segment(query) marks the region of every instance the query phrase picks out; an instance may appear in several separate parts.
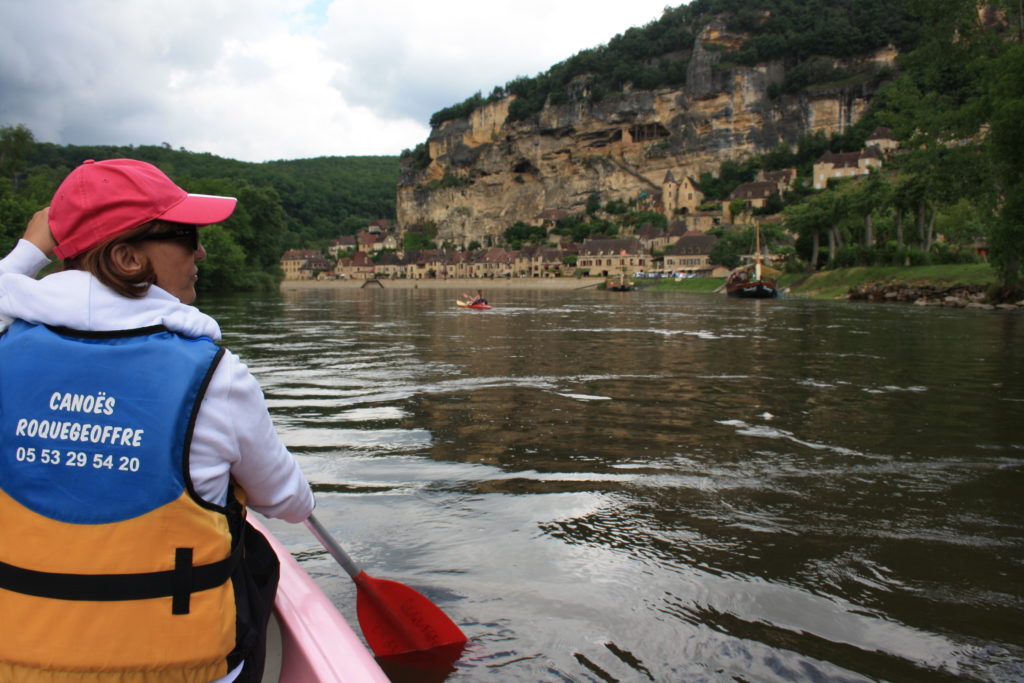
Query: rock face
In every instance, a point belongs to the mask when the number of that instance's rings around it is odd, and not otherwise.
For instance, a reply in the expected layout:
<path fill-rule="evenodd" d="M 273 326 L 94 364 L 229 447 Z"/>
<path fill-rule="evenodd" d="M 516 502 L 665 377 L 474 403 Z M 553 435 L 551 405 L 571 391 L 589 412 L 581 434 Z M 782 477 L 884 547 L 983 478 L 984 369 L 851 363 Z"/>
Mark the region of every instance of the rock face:
<path fill-rule="evenodd" d="M 398 185 L 397 216 L 401 229 L 431 221 L 438 229 L 438 240 L 465 246 L 475 239 L 486 246 L 517 220 L 538 225 L 544 211 L 581 211 L 594 193 L 601 201 L 645 199 L 649 207 L 664 210 L 663 193 L 667 196 L 672 179 L 696 178 L 703 172 L 717 173 L 720 163 L 770 151 L 784 141 L 795 147 L 802 135 L 819 131 L 827 135 L 844 130 L 864 113 L 873 93 L 869 85 L 815 90 L 769 98 L 769 86 L 782 83 L 786 73 L 781 62 L 742 67 L 721 65 L 724 49 L 741 44 L 745 36 L 726 33 L 721 22 L 713 21 L 700 33 L 690 57 L 684 90 L 631 91 L 595 102 L 588 100 L 544 108 L 539 115 L 524 121 L 506 122 L 512 96 L 482 107 L 468 117 L 436 125 L 428 138 L 429 166 L 419 171 L 406 162 Z M 864 59 L 891 66 L 896 51 L 885 50 Z"/>

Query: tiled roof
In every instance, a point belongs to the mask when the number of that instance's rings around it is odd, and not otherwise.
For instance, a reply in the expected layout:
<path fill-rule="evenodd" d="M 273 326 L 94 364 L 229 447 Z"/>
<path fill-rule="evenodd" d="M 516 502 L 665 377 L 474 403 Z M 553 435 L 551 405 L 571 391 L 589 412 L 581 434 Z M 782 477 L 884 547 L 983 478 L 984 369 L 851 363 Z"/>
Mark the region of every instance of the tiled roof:
<path fill-rule="evenodd" d="M 584 242 L 580 250 L 580 254 L 590 255 L 613 254 L 636 254 L 640 252 L 641 248 L 639 240 L 632 238 L 627 238 L 623 239 L 594 239 Z"/>
<path fill-rule="evenodd" d="M 708 254 L 714 244 L 718 241 L 718 237 L 697 232 L 690 232 L 683 236 L 673 245 L 666 249 L 666 255 L 699 254 Z"/>
<path fill-rule="evenodd" d="M 299 249 L 287 250 L 282 257 L 282 260 L 300 260 L 321 257 L 323 256 L 321 252 L 317 250 Z"/>
<path fill-rule="evenodd" d="M 739 185 L 730 195 L 730 199 L 739 199 L 743 200 L 756 199 L 766 199 L 779 190 L 776 182 L 749 182 Z"/>

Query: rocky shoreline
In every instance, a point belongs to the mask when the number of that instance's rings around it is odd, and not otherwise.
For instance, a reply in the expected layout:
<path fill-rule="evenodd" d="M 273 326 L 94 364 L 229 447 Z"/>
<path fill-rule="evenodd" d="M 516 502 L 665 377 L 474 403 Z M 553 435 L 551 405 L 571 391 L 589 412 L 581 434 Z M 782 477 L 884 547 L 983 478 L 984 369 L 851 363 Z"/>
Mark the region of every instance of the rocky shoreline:
<path fill-rule="evenodd" d="M 905 283 L 869 283 L 852 287 L 845 298 L 850 300 L 886 303 L 909 303 L 920 306 L 930 306 L 1011 310 L 1024 310 L 1024 299 L 1016 303 L 991 304 L 986 301 L 987 284 L 958 284 L 950 286 L 943 286 Z"/>

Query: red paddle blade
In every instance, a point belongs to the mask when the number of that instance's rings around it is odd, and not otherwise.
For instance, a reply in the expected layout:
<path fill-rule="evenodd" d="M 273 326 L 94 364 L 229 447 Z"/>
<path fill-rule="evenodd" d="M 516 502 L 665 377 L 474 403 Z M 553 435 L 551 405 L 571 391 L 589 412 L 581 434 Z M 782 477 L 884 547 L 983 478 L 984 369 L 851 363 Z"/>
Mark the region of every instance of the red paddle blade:
<path fill-rule="evenodd" d="M 452 646 L 462 647 L 468 639 L 455 623 L 427 598 L 415 590 L 398 582 L 371 577 L 364 571 L 354 578 L 357 588 L 357 616 L 364 635 L 375 655 L 383 657 Z"/>

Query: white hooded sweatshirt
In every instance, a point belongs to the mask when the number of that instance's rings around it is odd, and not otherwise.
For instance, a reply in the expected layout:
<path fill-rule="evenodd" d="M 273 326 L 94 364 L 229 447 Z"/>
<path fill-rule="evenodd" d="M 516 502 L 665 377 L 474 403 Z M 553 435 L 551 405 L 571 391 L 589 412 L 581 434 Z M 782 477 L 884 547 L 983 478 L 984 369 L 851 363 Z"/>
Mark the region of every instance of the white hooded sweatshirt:
<path fill-rule="evenodd" d="M 246 491 L 248 506 L 263 514 L 298 524 L 309 516 L 314 507 L 313 495 L 294 457 L 286 449 L 274 429 L 258 382 L 236 355 L 226 350 L 212 377 L 197 416 L 190 451 L 190 473 L 195 491 L 206 501 L 224 506 L 231 477 Z M 86 331 L 111 331 L 161 325 L 190 337 L 206 336 L 219 341 L 221 334 L 217 321 L 153 284 L 142 299 L 131 299 L 115 293 L 86 271 L 63 271 L 37 280 L 33 278 L 50 260 L 32 243 L 22 239 L 11 253 L 0 261 L 0 331 L 16 319 Z"/>

